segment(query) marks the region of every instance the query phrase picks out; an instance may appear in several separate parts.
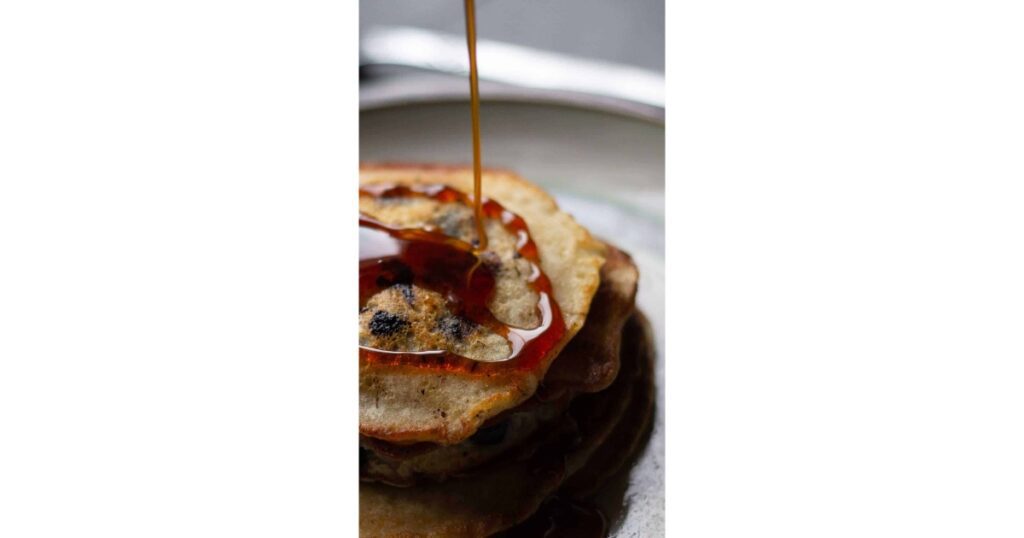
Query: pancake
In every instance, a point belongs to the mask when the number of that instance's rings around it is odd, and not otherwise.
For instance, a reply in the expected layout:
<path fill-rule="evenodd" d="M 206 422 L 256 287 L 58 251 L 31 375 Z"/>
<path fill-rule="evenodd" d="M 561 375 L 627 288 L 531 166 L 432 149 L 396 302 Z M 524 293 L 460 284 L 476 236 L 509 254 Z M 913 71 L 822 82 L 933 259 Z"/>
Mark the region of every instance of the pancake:
<path fill-rule="evenodd" d="M 622 368 L 612 385 L 603 391 L 578 397 L 536 450 L 523 458 L 494 462 L 475 473 L 440 483 L 401 488 L 380 484 L 364 483 L 360 485 L 360 534 L 363 538 L 434 537 L 484 537 L 510 528 L 530 517 L 545 500 L 606 446 L 621 446 L 610 441 L 622 424 L 649 421 L 653 376 L 651 348 L 640 317 L 637 323 L 628 324 L 621 351 Z"/>
<path fill-rule="evenodd" d="M 542 402 L 532 399 L 527 402 L 503 413 L 483 426 L 467 440 L 455 445 L 441 445 L 430 443 L 421 443 L 414 445 L 397 445 L 366 438 L 360 440 L 360 478 L 365 481 L 386 483 L 393 486 L 408 487 L 418 484 L 443 481 L 452 476 L 458 476 L 496 459 L 514 457 L 516 453 L 528 449 L 538 438 L 542 438 L 544 429 L 559 421 L 564 413 L 569 401 Z"/>
<path fill-rule="evenodd" d="M 408 487 L 422 481 L 437 481 L 493 460 L 536 440 L 536 432 L 560 417 L 568 404 L 568 399 L 575 394 L 594 392 L 608 388 L 619 371 L 622 328 L 632 313 L 639 273 L 629 256 L 607 244 L 607 258 L 601 269 L 600 285 L 592 303 L 591 311 L 582 329 L 554 360 L 536 397 L 494 417 L 466 441 L 455 445 L 440 445 L 433 443 L 420 443 L 413 445 L 397 445 L 370 438 L 361 438 L 361 479 Z"/>
<path fill-rule="evenodd" d="M 614 475 L 625 467 L 629 459 L 635 455 L 652 425 L 655 394 L 653 390 L 636 391 L 624 415 L 633 419 L 621 420 L 609 436 L 610 442 L 605 443 L 590 456 L 584 468 L 574 474 L 560 489 L 560 495 L 578 499 L 584 499 L 594 494 Z M 649 325 L 641 313 L 635 312 L 633 316 L 629 319 L 623 332 L 623 347 L 636 350 L 637 355 L 645 361 L 636 375 L 639 383 L 645 383 L 644 375 L 653 371 L 653 359 L 652 338 Z"/>
<path fill-rule="evenodd" d="M 606 261 L 601 272 L 601 283 L 593 301 L 594 305 L 582 329 L 553 363 L 542 382 L 541 398 L 554 399 L 569 394 L 597 392 L 606 388 L 614 381 L 619 369 L 619 350 L 623 327 L 633 310 L 639 276 L 638 270 L 629 255 L 608 244 Z"/>
<path fill-rule="evenodd" d="M 483 184 L 485 197 L 495 200 L 526 222 L 540 258 L 540 267 L 551 281 L 553 297 L 561 310 L 566 332 L 533 368 L 484 373 L 441 371 L 404 364 L 381 364 L 360 360 L 360 436 L 396 443 L 427 442 L 450 446 L 467 440 L 487 420 L 532 398 L 552 361 L 583 325 L 600 281 L 599 271 L 604 262 L 605 247 L 559 208 L 547 193 L 510 172 L 486 169 Z M 472 326 L 447 311 L 445 301 L 437 293 L 408 284 L 396 284 L 371 297 L 360 314 L 360 344 L 365 346 L 398 351 L 442 349 L 483 362 L 500 361 L 508 356 L 508 342 L 480 326 Z M 525 329 L 537 326 L 537 295 L 524 285 L 529 277 L 515 251 L 518 238 L 508 233 L 499 222 L 487 220 L 488 252 L 482 257 L 495 274 L 495 295 L 488 305 L 496 319 Z M 464 205 L 419 198 L 377 200 L 370 196 L 360 196 L 360 211 L 386 224 L 411 228 L 432 227 L 450 236 L 469 242 L 476 240 L 471 210 Z M 360 183 L 363 188 L 384 185 L 446 185 L 468 194 L 472 192 L 472 171 L 468 168 L 398 165 L 370 165 L 361 167 Z"/>

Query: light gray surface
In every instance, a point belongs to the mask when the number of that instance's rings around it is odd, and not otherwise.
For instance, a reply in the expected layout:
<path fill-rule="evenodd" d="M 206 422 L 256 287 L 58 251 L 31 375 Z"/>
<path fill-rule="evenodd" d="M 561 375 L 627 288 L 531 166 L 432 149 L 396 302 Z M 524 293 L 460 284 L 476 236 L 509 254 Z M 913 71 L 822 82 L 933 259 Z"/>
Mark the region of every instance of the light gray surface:
<path fill-rule="evenodd" d="M 510 42 L 593 59 L 626 63 L 660 72 L 664 72 L 664 0 L 476 0 L 479 38 Z M 360 25 L 365 28 L 371 25 L 406 25 L 459 34 L 464 31 L 463 4 L 462 0 L 360 0 Z"/>
<path fill-rule="evenodd" d="M 481 107 L 483 164 L 510 168 L 553 192 L 561 205 L 596 235 L 609 240 L 632 255 L 641 272 L 637 302 L 652 324 L 657 348 L 656 379 L 658 391 L 653 432 L 635 466 L 629 472 L 622 519 L 611 522 L 614 537 L 655 537 L 664 535 L 664 285 L 664 127 L 660 121 L 561 104 L 518 102 L 484 102 Z M 378 108 L 362 110 L 360 122 L 360 156 L 363 161 L 421 161 L 455 163 L 471 163 L 468 104 L 464 102 L 417 102 L 395 106 L 374 105 Z"/>

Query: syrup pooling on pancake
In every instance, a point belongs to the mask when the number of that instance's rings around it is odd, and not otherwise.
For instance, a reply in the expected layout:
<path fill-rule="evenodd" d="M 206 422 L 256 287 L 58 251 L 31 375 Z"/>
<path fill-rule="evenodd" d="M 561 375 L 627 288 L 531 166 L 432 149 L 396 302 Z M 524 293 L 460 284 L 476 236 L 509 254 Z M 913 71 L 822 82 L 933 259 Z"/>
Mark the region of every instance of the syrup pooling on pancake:
<path fill-rule="evenodd" d="M 472 221 L 471 199 L 460 191 L 441 185 L 396 186 L 380 185 L 360 188 L 361 202 L 367 200 L 360 218 L 360 360 L 372 363 L 399 364 L 485 374 L 510 369 L 526 370 L 535 367 L 559 343 L 565 333 L 565 324 L 548 279 L 540 269 L 539 255 L 524 220 L 492 200 L 483 200 L 481 205 L 491 248 L 482 252 L 474 247 L 481 242 Z M 518 311 L 495 311 L 492 301 L 497 291 L 529 301 Z"/>

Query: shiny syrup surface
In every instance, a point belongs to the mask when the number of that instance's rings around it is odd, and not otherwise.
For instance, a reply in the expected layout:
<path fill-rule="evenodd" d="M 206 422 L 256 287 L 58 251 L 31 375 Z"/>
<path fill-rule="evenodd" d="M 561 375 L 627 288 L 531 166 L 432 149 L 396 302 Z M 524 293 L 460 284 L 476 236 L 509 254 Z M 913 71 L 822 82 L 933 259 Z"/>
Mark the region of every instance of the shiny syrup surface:
<path fill-rule="evenodd" d="M 445 298 L 451 312 L 474 324 L 485 327 L 504 337 L 510 344 L 511 352 L 506 360 L 495 362 L 478 361 L 443 350 L 408 352 L 360 347 L 360 363 L 400 365 L 484 374 L 513 370 L 528 370 L 536 367 L 565 335 L 565 324 L 548 278 L 541 270 L 538 252 L 524 220 L 492 200 L 481 199 L 481 211 L 483 218 L 499 221 L 517 240 L 516 251 L 532 265 L 528 284 L 538 295 L 537 307 L 541 323 L 534 330 L 505 325 L 494 317 L 487 305 L 494 293 L 495 283 L 493 272 L 481 257 L 483 252 L 466 242 L 448 236 L 433 228 L 396 228 L 365 215 L 360 215 L 360 309 L 374 294 L 397 284 L 411 284 L 440 293 Z M 380 199 L 393 198 L 424 197 L 447 203 L 470 204 L 474 201 L 462 192 L 446 186 L 384 186 L 362 186 L 359 194 Z"/>

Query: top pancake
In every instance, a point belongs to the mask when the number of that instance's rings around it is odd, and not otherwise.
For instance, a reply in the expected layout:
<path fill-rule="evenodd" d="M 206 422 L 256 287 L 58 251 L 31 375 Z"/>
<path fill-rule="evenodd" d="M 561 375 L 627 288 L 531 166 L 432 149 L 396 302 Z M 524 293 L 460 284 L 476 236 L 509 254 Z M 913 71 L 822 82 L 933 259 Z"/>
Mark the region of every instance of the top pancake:
<path fill-rule="evenodd" d="M 552 360 L 583 324 L 600 279 L 599 271 L 604 261 L 604 246 L 561 210 L 545 192 L 508 171 L 486 170 L 483 183 L 484 195 L 524 218 L 539 255 L 541 268 L 551 281 L 554 299 L 559 303 L 566 328 L 563 338 L 533 370 L 482 374 L 449 372 L 418 368 L 413 365 L 388 365 L 360 362 L 360 434 L 393 442 L 433 442 L 452 445 L 470 437 L 485 420 L 530 398 Z M 469 327 L 447 314 L 442 297 L 414 286 L 395 286 L 373 296 L 360 316 L 360 344 L 398 351 L 443 349 L 483 361 L 500 360 L 508 355 L 507 343 L 480 327 Z M 496 318 L 508 324 L 526 328 L 537 326 L 536 295 L 525 283 L 528 276 L 514 254 L 515 239 L 497 222 L 487 221 L 488 254 L 483 258 L 496 269 L 495 295 L 489 305 Z M 469 241 L 475 237 L 471 208 L 419 198 L 382 201 L 361 196 L 359 210 L 385 223 L 407 227 L 435 226 L 447 234 Z M 374 165 L 361 167 L 360 185 L 445 185 L 472 194 L 472 171 L 468 168 L 421 166 Z M 393 319 L 401 319 L 400 330 L 394 330 Z"/>

